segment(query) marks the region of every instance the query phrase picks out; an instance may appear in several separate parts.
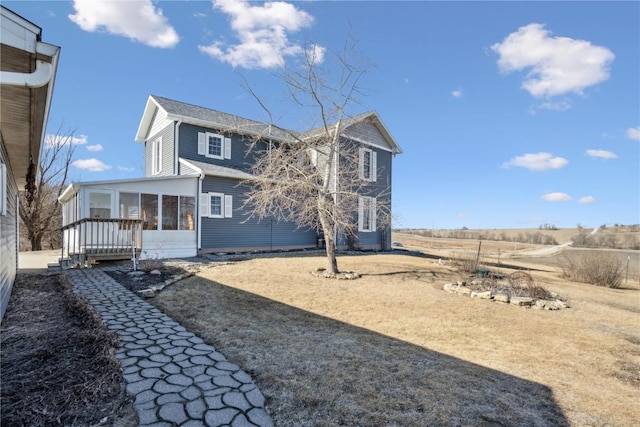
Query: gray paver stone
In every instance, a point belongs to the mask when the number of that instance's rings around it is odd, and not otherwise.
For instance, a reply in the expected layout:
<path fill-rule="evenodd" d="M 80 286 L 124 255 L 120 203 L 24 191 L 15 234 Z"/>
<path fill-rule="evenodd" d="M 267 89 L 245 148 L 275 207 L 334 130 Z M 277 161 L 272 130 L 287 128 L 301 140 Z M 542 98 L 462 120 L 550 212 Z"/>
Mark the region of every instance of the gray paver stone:
<path fill-rule="evenodd" d="M 185 360 L 175 363 L 178 365 L 183 368 L 187 368 L 190 367 L 195 366 L 195 364 L 189 360 Z"/>
<path fill-rule="evenodd" d="M 169 363 L 162 366 L 163 370 L 169 374 L 177 374 L 181 372 L 182 372 L 182 368 L 174 363 Z"/>
<path fill-rule="evenodd" d="M 245 411 L 251 408 L 252 406 L 247 400 L 243 394 L 239 392 L 230 392 L 222 395 L 222 400 L 226 405 L 234 407 L 239 409 Z"/>
<path fill-rule="evenodd" d="M 238 411 L 232 408 L 221 408 L 223 409 L 212 410 L 208 410 L 205 415 L 205 419 L 208 426 L 218 426 L 227 425 L 231 423 L 234 418 L 238 413 Z"/>
<path fill-rule="evenodd" d="M 203 392 L 202 391 L 202 390 L 195 386 L 190 386 L 182 392 L 180 393 L 185 399 L 189 400 L 193 400 L 201 396 Z"/>
<path fill-rule="evenodd" d="M 131 357 L 148 357 L 150 354 L 144 349 L 134 349 L 136 350 L 131 350 L 127 351 L 127 355 Z"/>
<path fill-rule="evenodd" d="M 205 372 L 206 374 L 211 376 L 212 377 L 225 375 L 229 375 L 229 373 L 230 372 L 217 369 L 214 367 L 208 367 Z"/>
<path fill-rule="evenodd" d="M 163 362 L 158 362 L 147 359 L 143 359 L 136 363 L 142 368 L 162 367 L 166 364 Z"/>
<path fill-rule="evenodd" d="M 180 394 L 176 393 L 168 393 L 160 396 L 155 402 L 159 405 L 163 405 L 168 403 L 183 402 L 183 404 L 185 400 Z"/>
<path fill-rule="evenodd" d="M 232 376 L 238 381 L 245 384 L 251 383 L 252 381 L 251 377 L 243 371 L 237 371 L 239 372 L 235 372 Z"/>
<path fill-rule="evenodd" d="M 186 409 L 188 414 L 190 418 L 202 419 L 204 414 L 207 409 L 207 406 L 202 398 L 198 398 L 198 399 L 191 401 L 186 404 Z"/>
<path fill-rule="evenodd" d="M 172 402 L 161 406 L 158 412 L 160 417 L 164 420 L 174 423 L 178 425 L 188 420 L 184 405 L 182 403 Z"/>
<path fill-rule="evenodd" d="M 219 376 L 215 377 L 212 379 L 213 383 L 219 386 L 224 387 L 236 388 L 240 386 L 240 384 L 229 375 L 225 375 L 227 376 Z"/>
<path fill-rule="evenodd" d="M 161 394 L 168 393 L 179 393 L 185 389 L 185 386 L 170 384 L 163 380 L 156 380 L 156 383 L 154 385 L 153 390 Z"/>
<path fill-rule="evenodd" d="M 216 349 L 212 346 L 207 344 L 201 343 L 202 344 L 197 344 L 193 346 L 194 349 L 203 351 L 214 352 L 215 350 Z"/>
<path fill-rule="evenodd" d="M 206 404 L 209 409 L 221 409 L 225 407 L 224 403 L 222 401 L 222 397 L 223 396 L 219 395 L 218 396 L 204 397 Z"/>
<path fill-rule="evenodd" d="M 171 384 L 185 386 L 189 386 L 193 384 L 193 378 L 190 377 L 183 374 L 174 374 L 169 376 L 164 380 Z"/>
<path fill-rule="evenodd" d="M 171 359 L 170 357 L 163 354 L 154 354 L 149 357 L 149 360 L 160 363 L 168 363 L 172 360 Z"/>
<path fill-rule="evenodd" d="M 151 409 L 142 409 L 136 408 L 138 413 L 139 422 L 140 426 L 146 426 L 159 421 L 158 417 L 157 417 L 155 408 Z"/>
<path fill-rule="evenodd" d="M 197 365 L 203 365 L 212 366 L 218 363 L 203 355 L 195 355 L 190 358 L 191 362 Z"/>
<path fill-rule="evenodd" d="M 127 383 L 132 383 L 140 381 L 146 378 L 144 377 L 143 377 L 137 372 L 127 374 L 123 374 L 123 377 Z"/>
<path fill-rule="evenodd" d="M 162 352 L 163 350 L 162 348 L 156 345 L 155 345 L 147 348 L 146 349 L 149 353 L 153 354 L 157 354 Z"/>
<path fill-rule="evenodd" d="M 232 421 L 231 426 L 234 427 L 244 427 L 252 425 L 249 421 L 245 416 L 244 414 L 240 414 Z"/>
<path fill-rule="evenodd" d="M 193 344 L 187 340 L 180 338 L 181 339 L 176 339 L 172 341 L 172 344 L 177 347 L 183 347 L 190 348 Z"/>
<path fill-rule="evenodd" d="M 141 376 L 147 378 L 151 378 L 162 379 L 167 378 L 168 374 L 160 368 L 155 367 L 153 368 L 149 368 L 143 369 L 140 373 Z"/>
<path fill-rule="evenodd" d="M 183 374 L 193 377 L 195 377 L 199 375 L 204 373 L 206 370 L 206 366 L 194 366 L 187 368 L 183 369 Z"/>
<path fill-rule="evenodd" d="M 153 385 L 158 380 L 152 379 L 146 379 L 132 383 L 128 383 L 126 387 L 128 394 L 132 395 L 136 395 L 141 392 L 152 389 Z"/>
<path fill-rule="evenodd" d="M 160 395 L 152 390 L 146 390 L 139 393 L 135 396 L 135 404 L 137 405 L 149 402 L 154 401 L 155 398 L 159 396 Z"/>
<path fill-rule="evenodd" d="M 208 350 L 198 350 L 192 347 L 189 347 L 185 349 L 185 354 L 187 354 L 191 356 L 199 356 L 208 354 L 211 352 Z"/>
<path fill-rule="evenodd" d="M 206 392 L 207 391 L 219 388 L 219 386 L 215 385 L 210 377 L 208 380 L 202 381 L 197 382 L 197 386 L 202 390 Z"/>
<path fill-rule="evenodd" d="M 188 339 L 191 343 L 196 345 L 204 343 L 202 342 L 204 341 L 200 338 L 196 336 L 194 336 Z"/>
<path fill-rule="evenodd" d="M 246 398 L 252 406 L 260 408 L 264 407 L 264 404 L 265 400 L 263 394 L 256 388 L 245 393 Z"/>
<path fill-rule="evenodd" d="M 177 347 L 173 346 L 164 350 L 164 354 L 169 356 L 173 356 L 184 353 L 185 347 Z"/>
<path fill-rule="evenodd" d="M 271 418 L 265 410 L 261 408 L 255 408 L 246 413 L 250 421 L 255 424 L 262 427 L 269 427 L 273 426 L 273 422 L 272 422 Z"/>
<path fill-rule="evenodd" d="M 227 361 L 222 361 L 217 363 L 216 363 L 215 367 L 222 370 L 235 372 L 240 370 L 240 368 L 236 365 Z"/>

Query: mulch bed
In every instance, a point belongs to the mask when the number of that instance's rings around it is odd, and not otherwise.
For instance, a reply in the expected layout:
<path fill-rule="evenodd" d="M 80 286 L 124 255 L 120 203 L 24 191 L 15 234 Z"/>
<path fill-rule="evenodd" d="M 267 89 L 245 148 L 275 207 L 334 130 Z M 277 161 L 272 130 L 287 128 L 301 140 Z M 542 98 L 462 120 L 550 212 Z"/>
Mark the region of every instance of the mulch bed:
<path fill-rule="evenodd" d="M 13 288 L 11 300 L 2 324 L 0 350 L 2 379 L 1 410 L 1 424 L 8 426 L 50 426 L 137 425 L 137 419 L 131 400 L 126 393 L 119 362 L 115 357 L 118 340 L 117 336 L 104 328 L 97 313 L 82 297 L 73 294 L 71 285 L 62 274 L 19 274 Z"/>

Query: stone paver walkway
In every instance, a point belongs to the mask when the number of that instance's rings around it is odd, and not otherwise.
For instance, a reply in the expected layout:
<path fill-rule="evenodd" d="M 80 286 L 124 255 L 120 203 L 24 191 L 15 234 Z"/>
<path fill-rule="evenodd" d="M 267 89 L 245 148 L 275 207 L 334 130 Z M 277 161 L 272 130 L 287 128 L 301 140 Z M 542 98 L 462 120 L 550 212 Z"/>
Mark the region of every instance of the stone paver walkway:
<path fill-rule="evenodd" d="M 121 345 L 116 354 L 122 365 L 128 393 L 135 397 L 134 405 L 139 417 L 140 425 L 146 427 L 177 426 L 272 426 L 272 420 L 264 408 L 264 397 L 250 377 L 236 365 L 227 361 L 224 356 L 156 308 L 126 289 L 105 273 L 97 269 L 80 269 L 67 271 L 76 292 L 84 296 L 97 310 L 106 326 L 119 334 Z"/>

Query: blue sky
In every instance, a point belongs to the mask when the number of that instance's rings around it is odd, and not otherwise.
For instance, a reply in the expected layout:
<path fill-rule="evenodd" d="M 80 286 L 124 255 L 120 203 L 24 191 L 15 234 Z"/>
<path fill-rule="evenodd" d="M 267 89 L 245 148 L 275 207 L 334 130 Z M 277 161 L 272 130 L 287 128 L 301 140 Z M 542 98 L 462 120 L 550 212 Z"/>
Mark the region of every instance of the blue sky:
<path fill-rule="evenodd" d="M 78 144 L 72 174 L 74 180 L 89 181 L 143 176 L 142 146 L 133 139 L 150 93 L 258 120 L 268 120 L 263 111 L 241 86 L 241 74 L 271 107 L 278 112 L 278 124 L 293 128 L 310 119 L 282 101 L 284 91 L 276 76 L 282 62 L 295 68 L 304 42 L 313 41 L 324 55 L 324 65 L 330 65 L 349 32 L 358 39 L 357 54 L 371 65 L 362 83 L 367 90 L 354 113 L 376 110 L 405 153 L 395 157 L 393 168 L 393 208 L 397 227 L 426 228 L 534 228 L 546 223 L 566 227 L 640 223 L 640 2 L 329 2 L 163 1 L 108 2 L 86 0 L 78 1 L 3 1 L 3 5 L 43 28 L 43 40 L 62 47 L 47 133 L 53 135 L 60 129 L 74 128 Z"/>

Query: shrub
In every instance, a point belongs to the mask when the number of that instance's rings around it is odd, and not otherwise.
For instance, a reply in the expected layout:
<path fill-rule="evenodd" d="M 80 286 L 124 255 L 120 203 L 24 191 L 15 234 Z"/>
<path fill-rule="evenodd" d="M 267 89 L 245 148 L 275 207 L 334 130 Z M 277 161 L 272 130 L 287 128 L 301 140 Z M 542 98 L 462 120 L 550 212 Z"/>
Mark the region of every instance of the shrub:
<path fill-rule="evenodd" d="M 617 288 L 621 286 L 623 278 L 623 262 L 614 255 L 601 252 L 587 252 L 581 255 L 572 255 L 564 254 L 558 261 L 564 277 L 576 281 L 612 288 Z"/>

